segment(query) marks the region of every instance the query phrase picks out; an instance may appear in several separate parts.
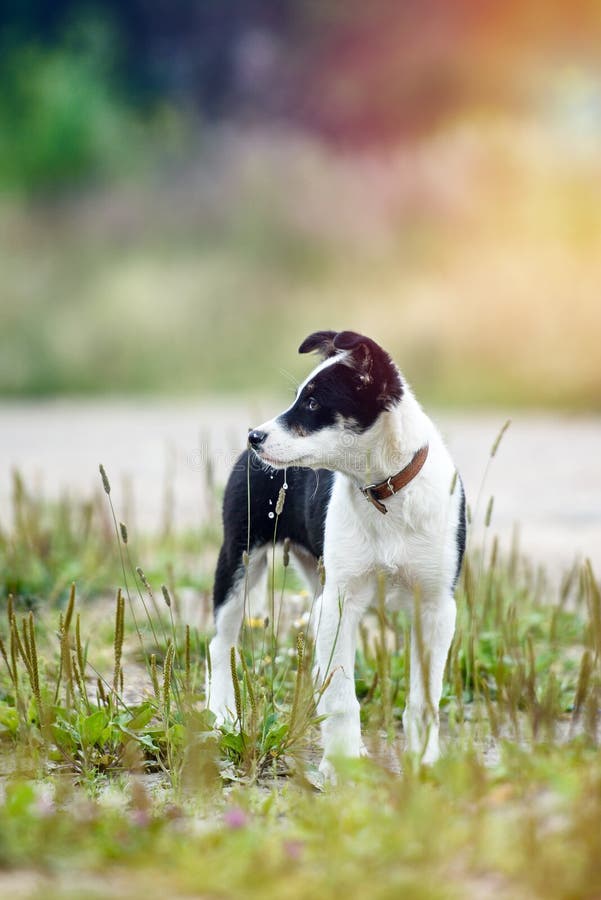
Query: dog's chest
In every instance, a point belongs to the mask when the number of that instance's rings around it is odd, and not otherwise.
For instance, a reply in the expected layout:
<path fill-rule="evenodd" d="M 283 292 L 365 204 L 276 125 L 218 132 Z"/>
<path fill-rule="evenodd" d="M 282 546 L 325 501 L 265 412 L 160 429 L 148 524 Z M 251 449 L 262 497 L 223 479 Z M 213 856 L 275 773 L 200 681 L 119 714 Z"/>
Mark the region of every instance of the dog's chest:
<path fill-rule="evenodd" d="M 388 583 L 395 586 L 411 586 L 419 579 L 423 566 L 423 562 L 429 555 L 431 542 L 428 536 L 407 528 L 388 529 L 380 528 L 372 534 L 363 563 L 365 571 L 372 570 L 386 574 Z"/>
<path fill-rule="evenodd" d="M 384 572 L 394 581 L 405 584 L 412 582 L 423 563 L 432 553 L 432 543 L 436 529 L 432 520 L 432 509 L 425 499 L 415 496 L 397 497 L 385 515 L 373 508 L 357 491 L 357 495 L 335 490 L 328 513 L 326 526 L 324 556 L 353 576 L 377 570 Z"/>

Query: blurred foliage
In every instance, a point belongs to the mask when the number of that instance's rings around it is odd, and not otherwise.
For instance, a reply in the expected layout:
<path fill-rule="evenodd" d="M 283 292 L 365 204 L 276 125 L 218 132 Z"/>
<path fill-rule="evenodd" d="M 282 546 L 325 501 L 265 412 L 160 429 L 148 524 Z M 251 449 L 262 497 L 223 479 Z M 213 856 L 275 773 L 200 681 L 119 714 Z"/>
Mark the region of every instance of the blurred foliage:
<path fill-rule="evenodd" d="M 596 51 L 601 22 L 598 3 L 517 3 L 444 2 L 265 0 L 152 4 L 144 0 L 58 0 L 54 3 L 11 1 L 0 11 L 0 265 L 0 396 L 53 395 L 64 392 L 271 390 L 302 375 L 307 365 L 293 354 L 305 333 L 328 326 L 369 332 L 391 350 L 424 399 L 442 403 L 523 404 L 599 409 L 601 367 L 597 360 L 600 207 L 598 202 L 601 107 Z"/>
<path fill-rule="evenodd" d="M 164 106 L 194 121 L 233 118 L 307 128 L 342 147 L 379 146 L 429 132 L 471 110 L 521 111 L 540 102 L 539 70 L 576 62 L 584 68 L 595 68 L 601 23 L 599 5 L 592 0 L 572 4 L 534 0 L 484 5 L 477 0 L 412 2 L 387 1 L 339 3 L 335 0 L 223 0 L 154 4 L 141 0 L 58 0 L 51 4 L 37 0 L 25 3 L 11 1 L 0 12 L 0 51 L 3 94 L 0 104 L 0 170 L 3 184 L 17 183 L 29 190 L 63 186 L 114 168 L 127 152 L 141 151 L 145 141 L 132 145 L 135 124 Z"/>
<path fill-rule="evenodd" d="M 44 52 L 38 48 L 32 47 L 3 61 L 0 74 L 3 86 L 0 102 L 0 176 L 2 187 L 17 187 L 29 192 L 50 187 L 54 189 L 74 186 L 98 175 L 110 173 L 124 155 L 133 130 L 131 117 L 109 92 L 94 63 L 79 55 L 64 51 Z"/>
<path fill-rule="evenodd" d="M 317 328 L 351 328 L 371 335 L 391 351 L 423 400 L 447 404 L 537 405 L 599 409 L 601 370 L 597 346 L 601 315 L 598 297 L 601 251 L 601 208 L 597 201 L 600 171 L 594 136 L 565 141 L 559 124 L 551 118 L 536 125 L 499 120 L 462 123 L 433 138 L 390 152 L 385 162 L 373 153 L 344 157 L 314 140 L 280 131 L 229 129 L 208 135 L 198 160 L 162 177 L 87 193 L 66 201 L 0 208 L 2 284 L 0 310 L 0 390 L 5 396 L 141 392 L 284 391 L 305 374 L 311 362 L 295 353 L 304 336 Z"/>
<path fill-rule="evenodd" d="M 69 28 L 61 42 L 25 41 L 21 43 L 4 30 L 0 56 L 0 191 L 32 197 L 64 194 L 96 182 L 144 171 L 153 156 L 153 147 L 163 153 L 172 150 L 183 120 L 176 110 L 156 103 L 150 108 L 135 104 L 119 74 L 118 59 L 119 35 L 101 18 L 88 17 Z"/>

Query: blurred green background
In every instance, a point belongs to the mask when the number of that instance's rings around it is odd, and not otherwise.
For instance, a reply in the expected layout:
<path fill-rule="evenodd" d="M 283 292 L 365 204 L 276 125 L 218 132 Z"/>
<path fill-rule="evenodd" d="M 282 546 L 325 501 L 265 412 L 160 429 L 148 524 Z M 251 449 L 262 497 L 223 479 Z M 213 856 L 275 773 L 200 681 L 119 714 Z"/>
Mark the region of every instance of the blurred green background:
<path fill-rule="evenodd" d="M 314 0 L 87 0 L 11 0 L 0 12 L 0 391 L 4 397 L 153 392 L 207 394 L 283 389 L 308 366 L 295 352 L 305 334 L 317 328 L 353 328 L 370 334 L 388 347 L 424 399 L 446 405 L 522 405 L 601 410 L 601 8 L 598 2 L 490 2 Z"/>

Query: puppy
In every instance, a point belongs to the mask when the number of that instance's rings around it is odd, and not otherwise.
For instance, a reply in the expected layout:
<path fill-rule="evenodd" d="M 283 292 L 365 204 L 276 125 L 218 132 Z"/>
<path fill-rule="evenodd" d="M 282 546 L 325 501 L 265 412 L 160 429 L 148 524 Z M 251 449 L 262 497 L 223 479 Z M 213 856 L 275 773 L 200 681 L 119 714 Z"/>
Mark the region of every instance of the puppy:
<path fill-rule="evenodd" d="M 235 717 L 229 653 L 237 641 L 244 611 L 245 590 L 253 588 L 267 567 L 267 548 L 273 544 L 276 505 L 282 485 L 286 490 L 284 507 L 277 519 L 277 542 L 289 537 L 293 554 L 316 596 L 320 595 L 316 634 L 316 674 L 318 685 L 330 679 L 319 703 L 324 753 L 320 769 L 327 776 L 333 775 L 332 759 L 338 755 L 357 756 L 364 753 L 354 681 L 354 663 L 358 624 L 375 596 L 377 579 L 384 576 L 389 599 L 405 605 L 420 622 L 411 629 L 410 688 L 402 720 L 408 749 L 428 765 L 439 757 L 438 713 L 444 669 L 455 626 L 454 590 L 463 559 L 466 535 L 464 488 L 439 432 L 422 409 L 391 357 L 374 340 L 351 331 L 319 331 L 304 339 L 299 353 L 317 352 L 322 359 L 298 389 L 291 407 L 248 433 L 249 448 L 240 456 L 227 484 L 223 507 L 224 538 L 217 565 L 214 589 L 216 633 L 210 644 L 211 677 L 206 679 L 208 703 L 219 721 Z M 316 566 L 321 557 L 326 574 L 323 590 Z M 247 545 L 250 549 L 247 571 L 242 561 Z"/>

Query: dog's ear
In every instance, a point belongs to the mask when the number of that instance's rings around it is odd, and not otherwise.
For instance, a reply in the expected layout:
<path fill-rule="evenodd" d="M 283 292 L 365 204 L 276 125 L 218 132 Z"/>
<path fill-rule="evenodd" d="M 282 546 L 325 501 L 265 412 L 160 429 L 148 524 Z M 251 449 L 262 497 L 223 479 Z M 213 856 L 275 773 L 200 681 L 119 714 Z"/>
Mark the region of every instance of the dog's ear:
<path fill-rule="evenodd" d="M 325 359 L 334 355 L 337 351 L 334 345 L 334 340 L 338 334 L 334 331 L 318 331 L 308 336 L 300 345 L 298 352 L 302 354 L 316 351 Z"/>
<path fill-rule="evenodd" d="M 383 351 L 371 339 L 352 331 L 344 331 L 335 335 L 333 345 L 336 351 L 349 351 L 352 358 L 353 366 L 361 373 L 368 376 L 373 366 L 375 356 L 377 352 L 382 353 Z"/>
<path fill-rule="evenodd" d="M 372 391 L 376 393 L 375 400 L 385 408 L 402 398 L 403 389 L 400 374 L 388 353 L 381 348 L 376 342 L 367 337 L 352 331 L 345 331 L 337 334 L 333 340 L 335 351 L 347 351 L 349 363 L 357 374 L 358 384 L 358 389 L 364 391 Z"/>

